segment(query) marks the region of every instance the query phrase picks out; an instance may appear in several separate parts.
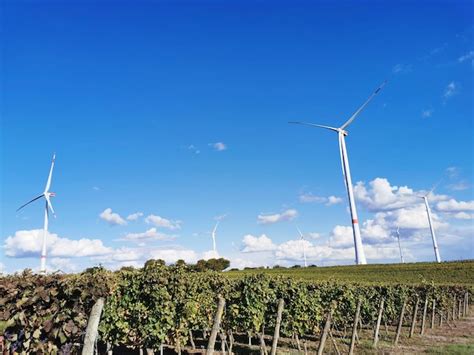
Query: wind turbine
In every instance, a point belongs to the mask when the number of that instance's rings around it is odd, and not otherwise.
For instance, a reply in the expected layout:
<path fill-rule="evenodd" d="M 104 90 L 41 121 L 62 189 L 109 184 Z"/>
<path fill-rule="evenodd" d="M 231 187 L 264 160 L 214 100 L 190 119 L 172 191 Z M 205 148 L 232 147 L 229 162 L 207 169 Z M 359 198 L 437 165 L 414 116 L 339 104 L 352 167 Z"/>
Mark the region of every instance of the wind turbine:
<path fill-rule="evenodd" d="M 348 134 L 346 129 L 385 85 L 386 81 L 385 80 L 353 114 L 343 125 L 338 128 L 306 122 L 289 122 L 289 123 L 305 125 L 326 129 L 337 132 L 338 136 L 341 162 L 348 197 L 352 221 L 352 225 L 355 250 L 355 258 L 356 264 L 365 264 L 367 263 L 362 243 L 354 196 L 349 164 L 345 142 L 345 138 Z"/>
<path fill-rule="evenodd" d="M 216 223 L 211 235 L 212 235 L 213 246 L 213 250 L 215 254 L 216 255 L 217 255 L 216 240 L 216 231 L 218 227 L 219 223 L 219 219 Z"/>
<path fill-rule="evenodd" d="M 305 239 L 304 236 L 301 231 L 297 226 L 296 228 L 300 235 L 300 240 L 302 241 L 303 249 L 304 266 L 305 267 L 307 267 L 307 260 L 306 256 L 305 243 L 304 244 Z"/>
<path fill-rule="evenodd" d="M 403 258 L 402 250 L 400 242 L 400 235 L 399 228 L 398 226 L 396 232 L 397 236 L 398 244 L 400 254 L 401 262 L 402 263 L 404 263 L 404 256 Z"/>
<path fill-rule="evenodd" d="M 436 262 L 440 263 L 441 261 L 439 250 L 437 242 L 433 223 L 431 215 L 431 212 L 428 201 L 428 197 L 434 190 L 437 185 L 431 189 L 426 195 L 420 196 L 419 197 L 423 199 L 425 205 L 428 218 L 429 225 L 431 233 L 434 251 Z"/>
<path fill-rule="evenodd" d="M 48 230 L 49 208 L 55 217 L 55 213 L 49 197 L 55 197 L 55 193 L 49 191 L 51 183 L 53 170 L 55 162 L 55 153 L 53 156 L 49 173 L 45 188 L 42 194 L 41 194 L 17 209 L 17 212 L 29 204 L 43 197 L 44 197 L 45 201 L 45 206 L 44 223 L 42 245 L 41 252 L 41 256 L 40 273 L 46 273 L 46 238 Z"/>

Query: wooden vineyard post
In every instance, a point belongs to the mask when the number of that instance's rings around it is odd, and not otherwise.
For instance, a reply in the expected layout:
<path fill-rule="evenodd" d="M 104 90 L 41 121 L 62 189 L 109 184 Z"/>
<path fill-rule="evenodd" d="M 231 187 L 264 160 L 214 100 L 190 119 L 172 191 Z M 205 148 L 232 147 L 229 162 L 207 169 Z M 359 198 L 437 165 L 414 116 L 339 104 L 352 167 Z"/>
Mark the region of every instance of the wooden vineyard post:
<path fill-rule="evenodd" d="M 400 314 L 399 321 L 397 328 L 396 336 L 394 341 L 394 345 L 397 345 L 399 338 L 400 337 L 403 324 L 404 314 L 406 306 L 406 299 L 404 299 Z"/>
<path fill-rule="evenodd" d="M 425 331 L 425 326 L 426 318 L 428 303 L 428 296 L 426 296 L 425 299 L 423 313 L 422 318 L 421 329 L 420 334 L 423 335 Z"/>
<path fill-rule="evenodd" d="M 340 352 L 337 346 L 337 344 L 333 336 L 331 331 L 329 331 L 329 335 L 331 339 L 335 350 L 337 355 L 340 355 Z"/>
<path fill-rule="evenodd" d="M 460 298 L 458 301 L 458 319 L 461 319 L 462 315 L 462 301 Z"/>
<path fill-rule="evenodd" d="M 189 339 L 193 350 L 195 350 L 196 349 L 193 337 L 193 334 L 191 329 L 189 329 Z"/>
<path fill-rule="evenodd" d="M 324 351 L 324 348 L 327 337 L 330 330 L 332 318 L 332 307 L 328 313 L 328 314 L 320 341 L 318 349 L 318 355 L 322 355 Z"/>
<path fill-rule="evenodd" d="M 441 308 L 439 312 L 440 314 L 440 319 L 439 326 L 442 327 L 443 325 L 443 315 L 444 313 L 442 309 Z"/>
<path fill-rule="evenodd" d="M 432 306 L 431 323 L 430 328 L 433 329 L 435 325 L 436 304 L 436 300 L 434 298 L 432 301 Z"/>
<path fill-rule="evenodd" d="M 470 314 L 469 313 L 469 294 L 470 293 L 466 292 L 466 315 Z"/>
<path fill-rule="evenodd" d="M 93 355 L 94 350 L 94 346 L 97 338 L 98 332 L 98 327 L 101 315 L 104 305 L 104 298 L 99 298 L 93 306 L 88 320 L 85 337 L 84 338 L 84 345 L 82 351 L 82 355 Z"/>
<path fill-rule="evenodd" d="M 453 321 L 457 320 L 456 319 L 456 296 L 453 296 Z"/>
<path fill-rule="evenodd" d="M 107 342 L 106 345 L 106 349 L 107 355 L 113 355 L 112 344 L 109 342 Z"/>
<path fill-rule="evenodd" d="M 357 332 L 357 328 L 359 320 L 361 304 L 361 301 L 360 298 L 357 304 L 356 312 L 353 325 L 352 335 L 349 352 L 349 355 L 352 355 L 354 351 L 356 338 Z"/>
<path fill-rule="evenodd" d="M 214 353 L 214 349 L 216 338 L 220 328 L 221 319 L 225 304 L 225 300 L 220 294 L 218 297 L 218 305 L 214 320 L 214 322 L 209 339 L 206 355 L 211 355 Z"/>
<path fill-rule="evenodd" d="M 413 337 L 414 332 L 416 325 L 417 317 L 419 302 L 419 298 L 416 298 L 416 300 L 414 308 L 412 317 L 412 321 L 410 329 L 409 336 L 410 338 Z"/>
<path fill-rule="evenodd" d="M 276 322 L 274 333 L 271 350 L 271 355 L 276 355 L 276 353 L 278 342 L 280 332 L 280 328 L 282 319 L 282 314 L 284 307 L 284 300 L 280 299 L 278 303 L 277 313 Z"/>
<path fill-rule="evenodd" d="M 379 339 L 379 334 L 382 317 L 384 308 L 384 298 L 382 298 L 380 302 L 379 310 L 378 314 L 377 321 L 374 333 L 373 347 L 377 347 L 377 346 Z"/>

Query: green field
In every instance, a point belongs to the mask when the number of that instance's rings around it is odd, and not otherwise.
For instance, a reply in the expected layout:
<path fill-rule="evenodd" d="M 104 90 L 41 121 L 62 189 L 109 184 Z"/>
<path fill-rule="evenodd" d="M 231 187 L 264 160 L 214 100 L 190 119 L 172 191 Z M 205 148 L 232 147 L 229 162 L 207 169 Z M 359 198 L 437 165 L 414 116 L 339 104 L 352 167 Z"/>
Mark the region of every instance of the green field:
<path fill-rule="evenodd" d="M 418 284 L 424 282 L 432 283 L 440 285 L 474 285 L 474 260 L 456 262 L 428 263 L 384 264 L 359 265 L 324 267 L 290 268 L 278 268 L 268 269 L 262 268 L 248 269 L 237 271 L 230 271 L 225 273 L 228 277 L 235 278 L 252 273 L 263 273 L 273 275 L 278 275 L 313 281 L 330 281 L 353 282 L 369 284 L 395 284 L 399 283 L 406 284 Z"/>

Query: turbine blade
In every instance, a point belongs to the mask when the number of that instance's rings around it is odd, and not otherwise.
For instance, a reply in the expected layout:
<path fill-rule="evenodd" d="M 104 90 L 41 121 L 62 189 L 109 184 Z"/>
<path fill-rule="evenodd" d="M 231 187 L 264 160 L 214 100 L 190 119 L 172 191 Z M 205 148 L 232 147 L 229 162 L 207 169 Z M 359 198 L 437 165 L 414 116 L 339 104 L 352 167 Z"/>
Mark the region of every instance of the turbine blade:
<path fill-rule="evenodd" d="M 36 197 L 23 205 L 19 207 L 16 211 L 17 212 L 29 204 L 35 201 L 44 196 L 46 195 L 42 194 L 40 195 L 37 197 Z"/>
<path fill-rule="evenodd" d="M 214 235 L 216 232 L 217 228 L 219 224 L 219 222 L 218 220 L 213 230 L 212 234 Z"/>
<path fill-rule="evenodd" d="M 48 192 L 51 184 L 53 170 L 55 162 L 55 154 L 54 152 L 51 165 L 50 170 L 44 192 Z"/>
<path fill-rule="evenodd" d="M 381 90 L 385 85 L 388 81 L 384 81 L 369 97 L 364 103 L 340 128 L 340 129 L 345 130 L 352 122 L 362 111 L 369 103 Z"/>
<path fill-rule="evenodd" d="M 304 236 L 300 229 L 299 230 L 298 226 L 296 226 L 297 231 L 299 232 L 301 240 L 302 239 L 304 239 Z"/>
<path fill-rule="evenodd" d="M 291 121 L 287 123 L 293 124 L 297 124 L 310 126 L 327 129 L 329 130 L 336 131 L 337 133 L 338 129 L 337 128 L 323 125 L 316 124 L 305 122 L 293 121 Z"/>
<path fill-rule="evenodd" d="M 443 180 L 445 178 L 441 178 L 432 188 L 427 194 L 426 196 L 430 195 L 440 184 Z"/>
<path fill-rule="evenodd" d="M 49 207 L 49 208 L 53 214 L 54 217 L 56 217 L 55 212 L 53 208 L 50 200 L 48 196 L 46 195 L 45 194 L 45 198 L 47 202 L 47 207 Z"/>

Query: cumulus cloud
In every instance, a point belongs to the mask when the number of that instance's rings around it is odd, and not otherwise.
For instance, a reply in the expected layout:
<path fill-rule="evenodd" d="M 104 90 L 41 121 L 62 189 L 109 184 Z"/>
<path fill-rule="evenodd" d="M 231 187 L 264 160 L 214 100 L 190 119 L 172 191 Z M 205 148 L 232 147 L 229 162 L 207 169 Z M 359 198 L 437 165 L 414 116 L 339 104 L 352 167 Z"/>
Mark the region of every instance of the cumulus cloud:
<path fill-rule="evenodd" d="M 219 254 L 218 252 L 213 250 L 209 250 L 209 251 L 204 252 L 202 256 L 202 259 L 207 260 L 215 258 L 215 259 L 220 258 Z"/>
<path fill-rule="evenodd" d="M 143 216 L 143 213 L 141 212 L 138 212 L 128 215 L 126 219 L 130 221 L 135 221 L 139 219 L 139 218 Z"/>
<path fill-rule="evenodd" d="M 413 203 L 416 197 L 413 190 L 405 186 L 397 187 L 399 186 L 391 186 L 389 182 L 386 178 L 376 178 L 369 183 L 368 189 L 363 182 L 358 182 L 354 188 L 354 194 L 357 202 L 361 203 L 370 211 L 392 210 L 395 209 L 400 208 Z"/>
<path fill-rule="evenodd" d="M 158 232 L 156 228 L 154 227 L 153 227 L 144 232 L 140 233 L 129 233 L 123 238 L 126 240 L 140 242 L 142 242 L 146 240 L 170 240 L 174 239 L 174 236 L 172 236 L 162 233 Z"/>
<path fill-rule="evenodd" d="M 71 258 L 52 258 L 48 261 L 49 267 L 50 269 L 54 271 L 60 271 L 58 270 L 68 273 L 70 273 L 78 271 L 78 267 L 73 261 Z"/>
<path fill-rule="evenodd" d="M 181 224 L 182 222 L 178 220 L 170 220 L 157 215 L 150 214 L 150 215 L 145 218 L 145 222 L 148 224 L 152 224 L 158 227 L 166 228 L 172 230 L 177 230 L 181 228 Z"/>
<path fill-rule="evenodd" d="M 438 211 L 449 212 L 457 212 L 470 211 L 474 211 L 474 200 L 470 201 L 457 201 L 454 199 L 450 199 L 447 201 L 442 201 L 436 204 L 436 208 Z"/>
<path fill-rule="evenodd" d="M 258 215 L 257 219 L 259 224 L 271 224 L 283 221 L 288 221 L 292 220 L 297 217 L 298 213 L 295 209 L 289 209 L 281 213 L 273 214 L 265 214 L 267 215 L 262 214 Z"/>
<path fill-rule="evenodd" d="M 456 213 L 451 216 L 456 219 L 465 220 L 470 220 L 474 219 L 474 213 L 460 212 Z"/>
<path fill-rule="evenodd" d="M 127 223 L 118 213 L 114 213 L 111 208 L 107 208 L 99 215 L 101 219 L 102 219 L 111 225 L 126 225 Z"/>
<path fill-rule="evenodd" d="M 271 239 L 264 234 L 258 237 L 248 234 L 243 237 L 242 243 L 242 247 L 241 251 L 244 253 L 257 252 L 265 252 L 274 250 L 277 247 L 273 243 Z"/>
<path fill-rule="evenodd" d="M 214 143 L 210 143 L 209 145 L 213 147 L 215 149 L 213 150 L 219 151 L 223 151 L 227 149 L 227 147 L 225 143 L 221 142 L 218 142 Z"/>
<path fill-rule="evenodd" d="M 112 249 L 104 246 L 101 240 L 84 238 L 77 240 L 62 238 L 55 234 L 48 232 L 46 239 L 47 243 L 47 252 L 48 256 L 65 258 L 72 257 L 84 257 L 102 255 L 112 252 Z M 43 230 L 37 229 L 35 230 L 23 230 L 17 231 L 14 235 L 7 238 L 4 243 L 5 255 L 18 258 L 25 257 L 35 257 L 40 255 L 43 235 Z"/>

